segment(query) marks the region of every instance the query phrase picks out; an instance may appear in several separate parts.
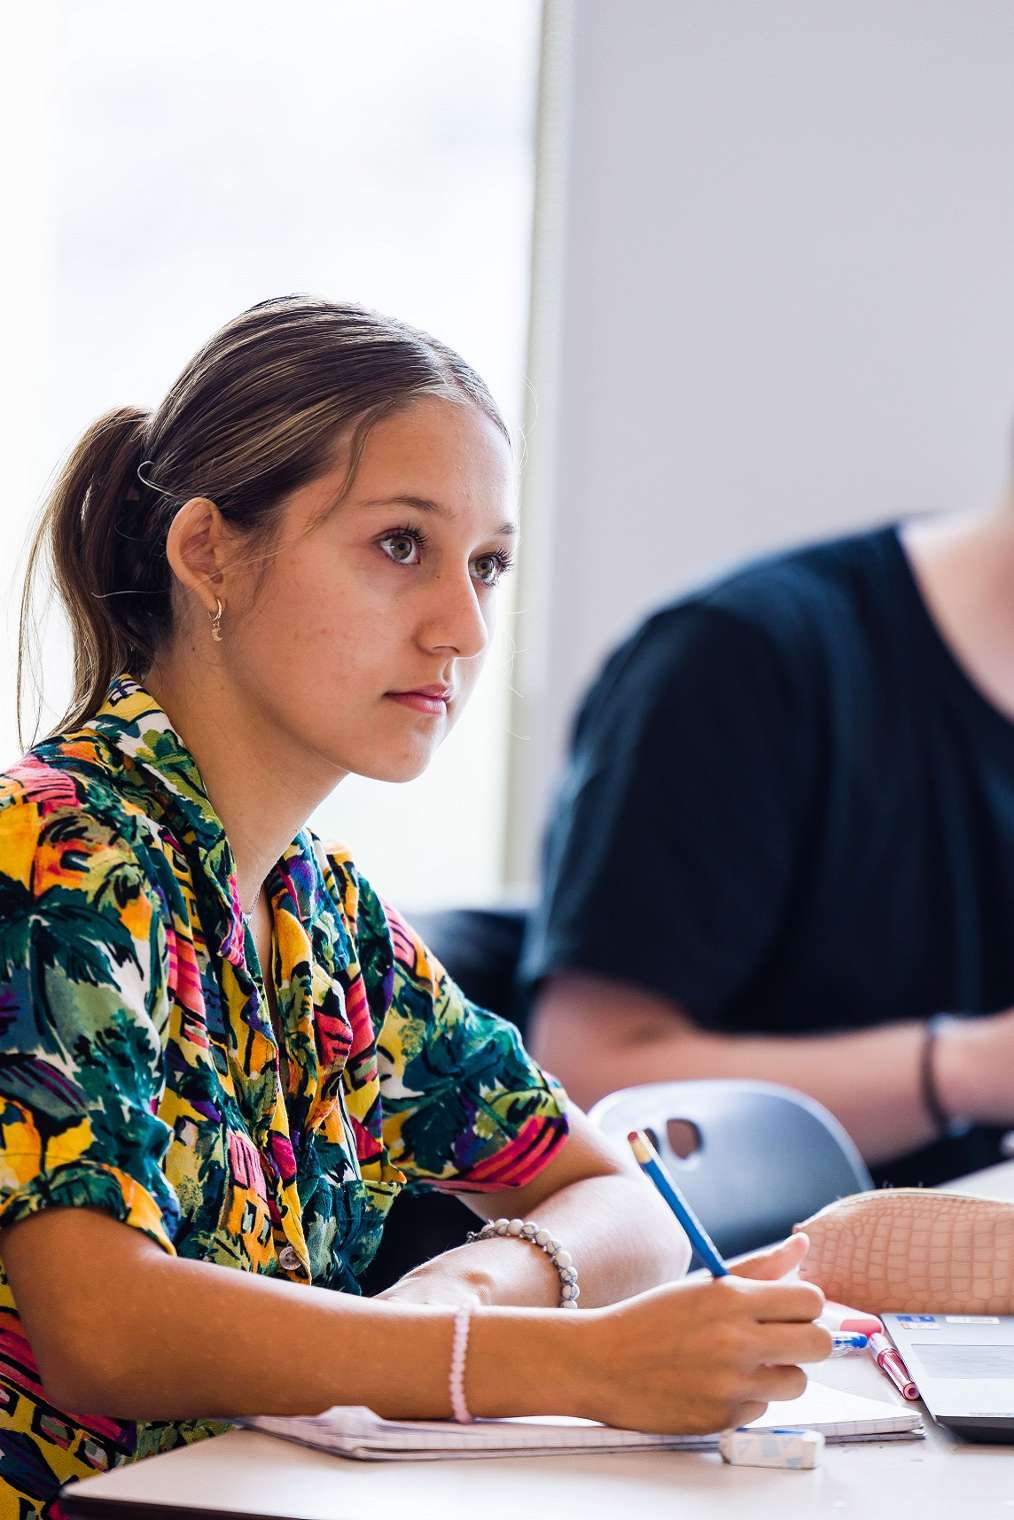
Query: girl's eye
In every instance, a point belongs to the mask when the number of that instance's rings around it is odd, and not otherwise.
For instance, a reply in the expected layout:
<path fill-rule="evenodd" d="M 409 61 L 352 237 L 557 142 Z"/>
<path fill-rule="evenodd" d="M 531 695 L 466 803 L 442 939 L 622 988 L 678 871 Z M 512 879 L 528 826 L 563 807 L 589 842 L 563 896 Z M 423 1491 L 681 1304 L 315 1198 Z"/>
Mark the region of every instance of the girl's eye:
<path fill-rule="evenodd" d="M 420 554 L 425 542 L 424 535 L 417 529 L 403 528 L 384 535 L 378 542 L 384 553 L 397 564 L 406 565 L 418 564 Z"/>
<path fill-rule="evenodd" d="M 380 548 L 391 561 L 402 566 L 415 566 L 421 563 L 422 554 L 429 540 L 422 530 L 413 526 L 405 526 L 390 531 L 377 540 Z M 483 587 L 493 587 L 512 566 L 514 560 L 506 551 L 498 550 L 480 556 L 472 561 L 472 575 Z"/>
<path fill-rule="evenodd" d="M 479 557 L 473 561 L 473 572 L 482 585 L 491 587 L 496 585 L 500 578 L 510 570 L 513 564 L 513 557 L 503 551 L 497 551 Z"/>

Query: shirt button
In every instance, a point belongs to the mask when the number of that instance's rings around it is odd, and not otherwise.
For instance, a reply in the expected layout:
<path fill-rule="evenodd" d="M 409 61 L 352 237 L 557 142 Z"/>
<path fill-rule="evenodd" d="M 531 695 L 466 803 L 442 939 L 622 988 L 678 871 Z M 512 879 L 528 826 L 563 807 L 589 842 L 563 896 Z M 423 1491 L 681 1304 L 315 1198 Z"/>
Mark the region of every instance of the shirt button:
<path fill-rule="evenodd" d="M 300 1269 L 301 1263 L 298 1253 L 291 1245 L 286 1245 L 279 1251 L 278 1256 L 279 1265 L 286 1271 L 295 1271 Z"/>

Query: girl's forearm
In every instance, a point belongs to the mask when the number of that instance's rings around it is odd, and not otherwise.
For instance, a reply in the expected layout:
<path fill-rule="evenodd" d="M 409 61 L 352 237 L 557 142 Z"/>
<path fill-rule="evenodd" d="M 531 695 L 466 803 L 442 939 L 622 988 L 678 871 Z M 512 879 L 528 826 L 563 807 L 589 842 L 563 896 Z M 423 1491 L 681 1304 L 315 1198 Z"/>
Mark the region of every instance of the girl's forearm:
<path fill-rule="evenodd" d="M 538 1205 L 531 1217 L 551 1231 L 570 1254 L 579 1273 L 581 1307 L 590 1308 L 614 1302 L 686 1274 L 691 1250 L 684 1234 L 652 1188 L 637 1175 L 615 1174 L 584 1179 L 564 1187 Z M 473 1302 L 478 1305 L 555 1307 L 560 1301 L 560 1276 L 545 1252 L 513 1238 L 475 1242 L 449 1251 L 411 1272 L 383 1296 L 395 1302 L 438 1303 Z M 511 1214 L 509 1197 L 502 1200 L 505 1216 Z"/>
<path fill-rule="evenodd" d="M 60 1407 L 134 1420 L 168 1420 L 253 1414 L 312 1414 L 341 1403 L 365 1404 L 386 1417 L 447 1418 L 454 1311 L 448 1307 L 383 1303 L 166 1255 L 149 1241 L 103 1215 L 64 1209 L 48 1211 L 11 1231 L 11 1274 L 24 1322 L 48 1392 Z M 469 1396 L 477 1413 L 550 1412 L 574 1406 L 571 1322 L 582 1316 L 534 1311 L 485 1309 L 469 1353 Z M 515 1354 L 523 1328 L 527 1354 Z"/>
<path fill-rule="evenodd" d="M 633 1170 L 629 1173 L 589 1178 L 562 1188 L 539 1206 L 538 1217 L 566 1247 L 579 1267 L 582 1306 L 588 1308 L 616 1302 L 657 1285 L 685 1276 L 692 1253 L 685 1233 L 649 1182 Z"/>
<path fill-rule="evenodd" d="M 450 1413 L 449 1381 L 455 1313 L 446 1307 L 376 1302 L 165 1255 L 149 1240 L 109 1217 L 86 1209 L 50 1208 L 5 1230 L 0 1239 L 7 1273 L 48 1394 L 59 1407 L 138 1420 L 270 1414 L 316 1414 L 336 1403 L 366 1404 L 388 1418 L 447 1418 Z M 828 1334 L 808 1323 L 820 1309 L 821 1295 L 803 1283 L 752 1282 L 728 1276 L 717 1281 L 660 1287 L 613 1306 L 574 1313 L 534 1308 L 479 1307 L 473 1315 L 463 1386 L 473 1415 L 574 1414 L 629 1428 L 691 1432 L 717 1429 L 755 1417 L 769 1399 L 795 1398 L 806 1379 L 795 1363 L 818 1360 L 831 1349 Z"/>

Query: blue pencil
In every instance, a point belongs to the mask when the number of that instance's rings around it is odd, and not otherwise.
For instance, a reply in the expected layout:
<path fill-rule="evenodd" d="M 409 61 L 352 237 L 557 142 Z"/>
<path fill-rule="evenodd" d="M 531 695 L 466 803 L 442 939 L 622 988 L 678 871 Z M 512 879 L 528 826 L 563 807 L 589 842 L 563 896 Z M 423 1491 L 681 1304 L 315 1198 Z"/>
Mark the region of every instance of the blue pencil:
<path fill-rule="evenodd" d="M 729 1269 L 704 1227 L 665 1169 L 659 1156 L 644 1131 L 632 1131 L 627 1137 L 636 1160 L 673 1212 L 686 1233 L 694 1249 L 715 1277 L 729 1275 Z"/>

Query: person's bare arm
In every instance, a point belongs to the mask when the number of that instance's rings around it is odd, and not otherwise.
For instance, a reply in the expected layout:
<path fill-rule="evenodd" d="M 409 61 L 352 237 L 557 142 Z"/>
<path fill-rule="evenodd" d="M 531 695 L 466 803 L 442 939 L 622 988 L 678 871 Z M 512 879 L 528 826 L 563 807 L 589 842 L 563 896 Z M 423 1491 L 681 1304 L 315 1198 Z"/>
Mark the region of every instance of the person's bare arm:
<path fill-rule="evenodd" d="M 614 1302 L 684 1275 L 691 1259 L 688 1240 L 668 1209 L 631 1159 L 596 1132 L 580 1109 L 572 1105 L 568 1111 L 570 1130 L 566 1144 L 528 1185 L 505 1192 L 459 1195 L 480 1218 L 529 1217 L 551 1231 L 571 1255 L 579 1271 L 581 1305 L 585 1309 Z M 381 1295 L 385 1298 L 417 1302 L 467 1302 L 555 1307 L 560 1299 L 560 1277 L 546 1253 L 509 1239 L 492 1239 L 452 1249 L 414 1269 Z"/>
<path fill-rule="evenodd" d="M 542 1065 L 559 1076 L 575 1101 L 587 1107 L 609 1091 L 651 1081 L 709 1078 L 751 1078 L 781 1083 L 813 1096 L 840 1119 L 870 1164 L 886 1160 L 936 1138 L 934 1125 L 922 1102 L 920 1066 L 924 1027 L 920 1021 L 903 1021 L 860 1032 L 785 1036 L 725 1035 L 699 1029 L 678 1005 L 634 985 L 568 972 L 548 980 L 537 1001 L 528 1037 L 529 1048 Z M 934 1061 L 939 1093 L 948 1113 L 990 1123 L 1014 1123 L 1014 1013 L 957 1022 L 940 1035 Z"/>
<path fill-rule="evenodd" d="M 318 1412 L 336 1402 L 370 1403 L 379 1412 L 392 1412 L 397 1389 L 376 1370 L 396 1359 L 398 1338 L 410 1335 L 419 1350 L 407 1372 L 406 1401 L 435 1417 L 447 1413 L 446 1371 L 451 1336 L 447 1311 L 391 1306 L 383 1318 L 363 1299 L 169 1255 L 145 1235 L 94 1209 L 51 1207 L 11 1227 L 0 1238 L 4 1265 L 48 1395 L 59 1408 L 139 1419 L 181 1419 L 200 1415 L 225 1417 L 257 1411 L 284 1414 Z"/>
<path fill-rule="evenodd" d="M 8 1229 L 0 1243 L 20 1311 L 49 1390 L 60 1407 L 131 1414 L 133 1418 L 181 1418 L 195 1412 L 194 1389 L 215 1391 L 195 1411 L 211 1415 L 319 1410 L 334 1402 L 368 1402 L 397 1398 L 400 1411 L 446 1412 L 448 1306 L 556 1308 L 560 1297 L 560 1276 L 544 1252 L 509 1239 L 487 1240 L 444 1254 L 383 1294 L 384 1308 L 365 1309 L 363 1300 L 170 1256 L 143 1234 L 94 1211 L 53 1208 Z M 481 1216 L 537 1214 L 565 1242 L 579 1266 L 584 1306 L 609 1304 L 685 1274 L 691 1253 L 686 1235 L 632 1163 L 616 1154 L 578 1110 L 571 1111 L 567 1140 L 536 1176 L 523 1187 L 467 1199 Z M 393 1390 L 375 1374 L 389 1352 L 393 1366 L 405 1336 L 418 1339 L 418 1364 L 430 1373 Z M 443 1314 L 413 1320 L 412 1311 L 440 1307 Z M 170 1353 L 174 1341 L 186 1350 L 182 1359 Z"/>
<path fill-rule="evenodd" d="M 447 1417 L 453 1314 L 448 1308 L 364 1299 L 171 1256 L 142 1234 L 94 1210 L 52 1207 L 12 1226 L 0 1236 L 0 1250 L 47 1394 L 59 1407 L 135 1420 L 319 1412 L 336 1403 L 366 1404 L 385 1417 Z M 769 1400 L 795 1397 L 806 1383 L 798 1363 L 822 1359 L 831 1348 L 828 1333 L 810 1322 L 821 1309 L 822 1295 L 808 1284 L 738 1278 L 665 1285 L 608 1308 L 572 1313 L 539 1309 L 478 1308 L 473 1316 L 464 1392 L 474 1415 L 573 1413 L 620 1425 L 671 1431 L 711 1431 L 755 1417 Z M 775 1271 L 797 1264 L 801 1249 L 770 1253 Z"/>

